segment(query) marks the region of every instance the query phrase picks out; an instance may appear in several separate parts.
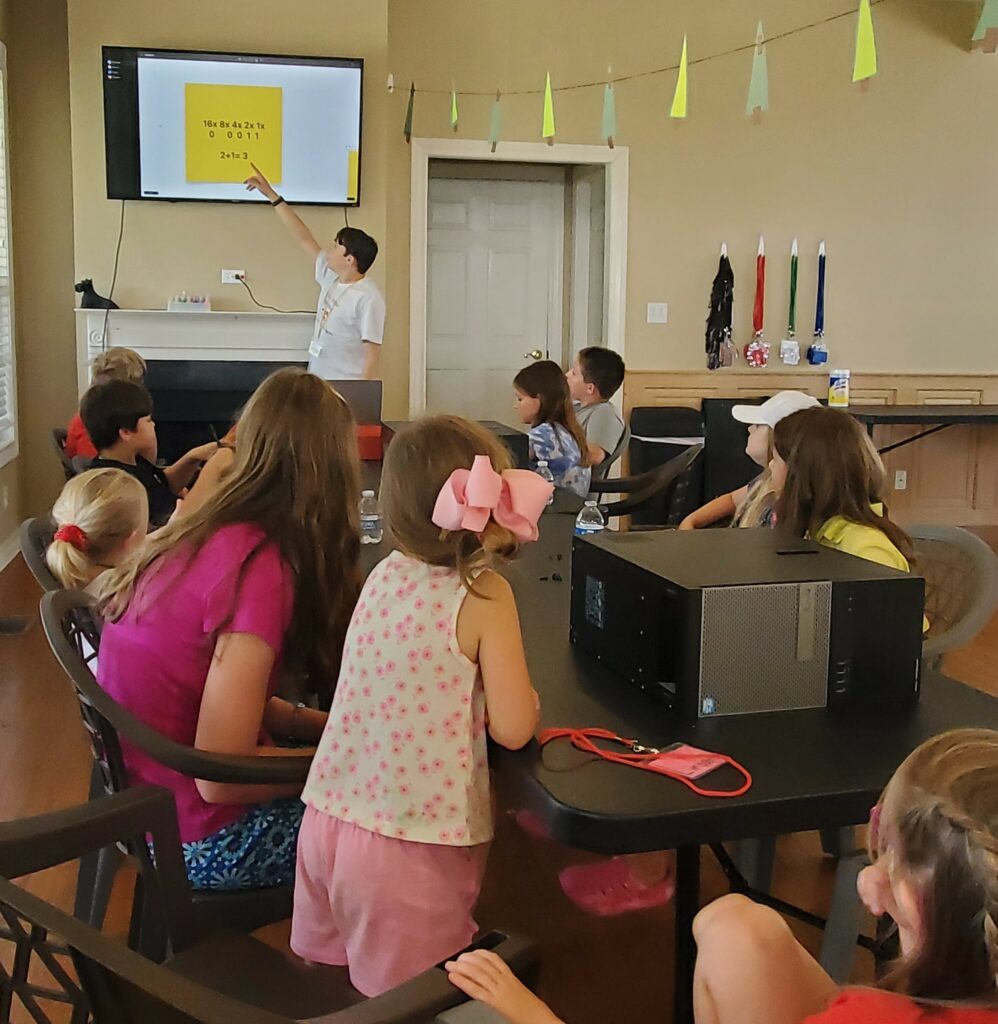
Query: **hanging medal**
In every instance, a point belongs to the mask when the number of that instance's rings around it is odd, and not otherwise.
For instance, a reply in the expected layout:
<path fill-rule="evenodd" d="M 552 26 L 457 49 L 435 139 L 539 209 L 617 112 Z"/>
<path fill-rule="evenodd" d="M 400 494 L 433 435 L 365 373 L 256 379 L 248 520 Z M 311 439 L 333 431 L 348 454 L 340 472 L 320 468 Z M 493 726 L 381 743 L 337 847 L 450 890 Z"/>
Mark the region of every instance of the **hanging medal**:
<path fill-rule="evenodd" d="M 781 341 L 780 350 L 780 356 L 783 363 L 792 366 L 798 365 L 800 361 L 800 344 L 795 340 L 796 320 L 796 305 L 798 270 L 798 243 L 796 238 L 792 242 L 790 263 L 789 302 L 787 337 Z"/>
<path fill-rule="evenodd" d="M 762 368 L 768 365 L 770 346 L 763 338 L 764 324 L 765 278 L 765 267 L 766 261 L 763 236 L 760 236 L 757 258 L 756 290 L 753 311 L 753 327 L 754 333 L 752 341 L 746 345 L 744 353 L 747 364 L 755 368 Z"/>
<path fill-rule="evenodd" d="M 807 352 L 808 362 L 812 365 L 819 365 L 828 362 L 828 351 L 823 339 L 824 335 L 825 274 L 826 270 L 826 262 L 825 241 L 819 244 L 818 257 L 818 267 L 817 290 L 814 333 L 812 343 Z"/>

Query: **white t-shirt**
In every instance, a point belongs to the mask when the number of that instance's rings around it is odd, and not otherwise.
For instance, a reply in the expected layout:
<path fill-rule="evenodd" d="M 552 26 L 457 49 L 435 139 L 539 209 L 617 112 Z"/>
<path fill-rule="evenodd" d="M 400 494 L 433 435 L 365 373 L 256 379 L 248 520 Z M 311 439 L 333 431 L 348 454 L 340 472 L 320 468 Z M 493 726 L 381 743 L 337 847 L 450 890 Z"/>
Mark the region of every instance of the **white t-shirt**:
<path fill-rule="evenodd" d="M 309 348 L 309 371 L 327 380 L 360 379 L 363 373 L 363 342 L 382 344 L 386 311 L 385 301 L 376 284 L 365 277 L 353 283 L 341 283 L 337 274 L 330 269 L 326 252 L 321 250 L 316 258 L 315 277 L 321 288 L 312 341 Z"/>

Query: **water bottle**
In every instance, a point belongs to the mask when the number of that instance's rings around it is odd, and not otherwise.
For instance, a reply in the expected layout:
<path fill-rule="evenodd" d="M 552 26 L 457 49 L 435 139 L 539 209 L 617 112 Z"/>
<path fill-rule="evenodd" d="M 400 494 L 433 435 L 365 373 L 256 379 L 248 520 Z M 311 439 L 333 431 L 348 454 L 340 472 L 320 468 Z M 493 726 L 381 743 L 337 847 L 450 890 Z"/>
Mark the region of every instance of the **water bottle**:
<path fill-rule="evenodd" d="M 383 522 L 381 508 L 373 490 L 363 490 L 359 507 L 361 534 L 361 543 L 366 544 L 377 544 L 381 542 L 383 537 Z"/>
<path fill-rule="evenodd" d="M 544 480 L 554 485 L 554 478 L 546 460 L 539 460 L 537 464 L 536 473 Z M 547 505 L 551 505 L 554 502 L 554 491 L 548 499 Z"/>
<path fill-rule="evenodd" d="M 574 532 L 576 536 L 594 536 L 605 530 L 605 521 L 595 499 L 587 499 L 577 518 Z"/>

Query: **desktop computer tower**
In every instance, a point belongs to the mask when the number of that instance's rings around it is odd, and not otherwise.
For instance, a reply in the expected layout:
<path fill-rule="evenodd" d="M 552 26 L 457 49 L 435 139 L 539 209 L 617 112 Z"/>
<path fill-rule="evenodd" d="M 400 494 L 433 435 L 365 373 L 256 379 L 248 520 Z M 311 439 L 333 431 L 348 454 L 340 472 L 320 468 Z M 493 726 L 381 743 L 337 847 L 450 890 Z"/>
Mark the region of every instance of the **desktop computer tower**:
<path fill-rule="evenodd" d="M 924 580 L 773 529 L 719 530 L 610 533 L 573 540 L 571 640 L 619 676 L 662 699 L 667 706 L 685 718 L 695 718 L 819 707 L 848 707 L 914 701 L 919 693 Z"/>

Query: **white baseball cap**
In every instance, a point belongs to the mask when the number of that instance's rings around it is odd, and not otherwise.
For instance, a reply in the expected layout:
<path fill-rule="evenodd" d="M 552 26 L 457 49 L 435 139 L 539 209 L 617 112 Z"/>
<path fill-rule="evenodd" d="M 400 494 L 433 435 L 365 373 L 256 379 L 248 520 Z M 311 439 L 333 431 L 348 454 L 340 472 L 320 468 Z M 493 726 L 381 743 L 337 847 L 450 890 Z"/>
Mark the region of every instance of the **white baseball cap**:
<path fill-rule="evenodd" d="M 783 419 L 791 414 L 820 405 L 816 398 L 798 391 L 788 390 L 778 393 L 759 405 L 735 405 L 731 410 L 733 418 L 739 422 L 751 425 L 764 425 L 773 428 Z"/>

